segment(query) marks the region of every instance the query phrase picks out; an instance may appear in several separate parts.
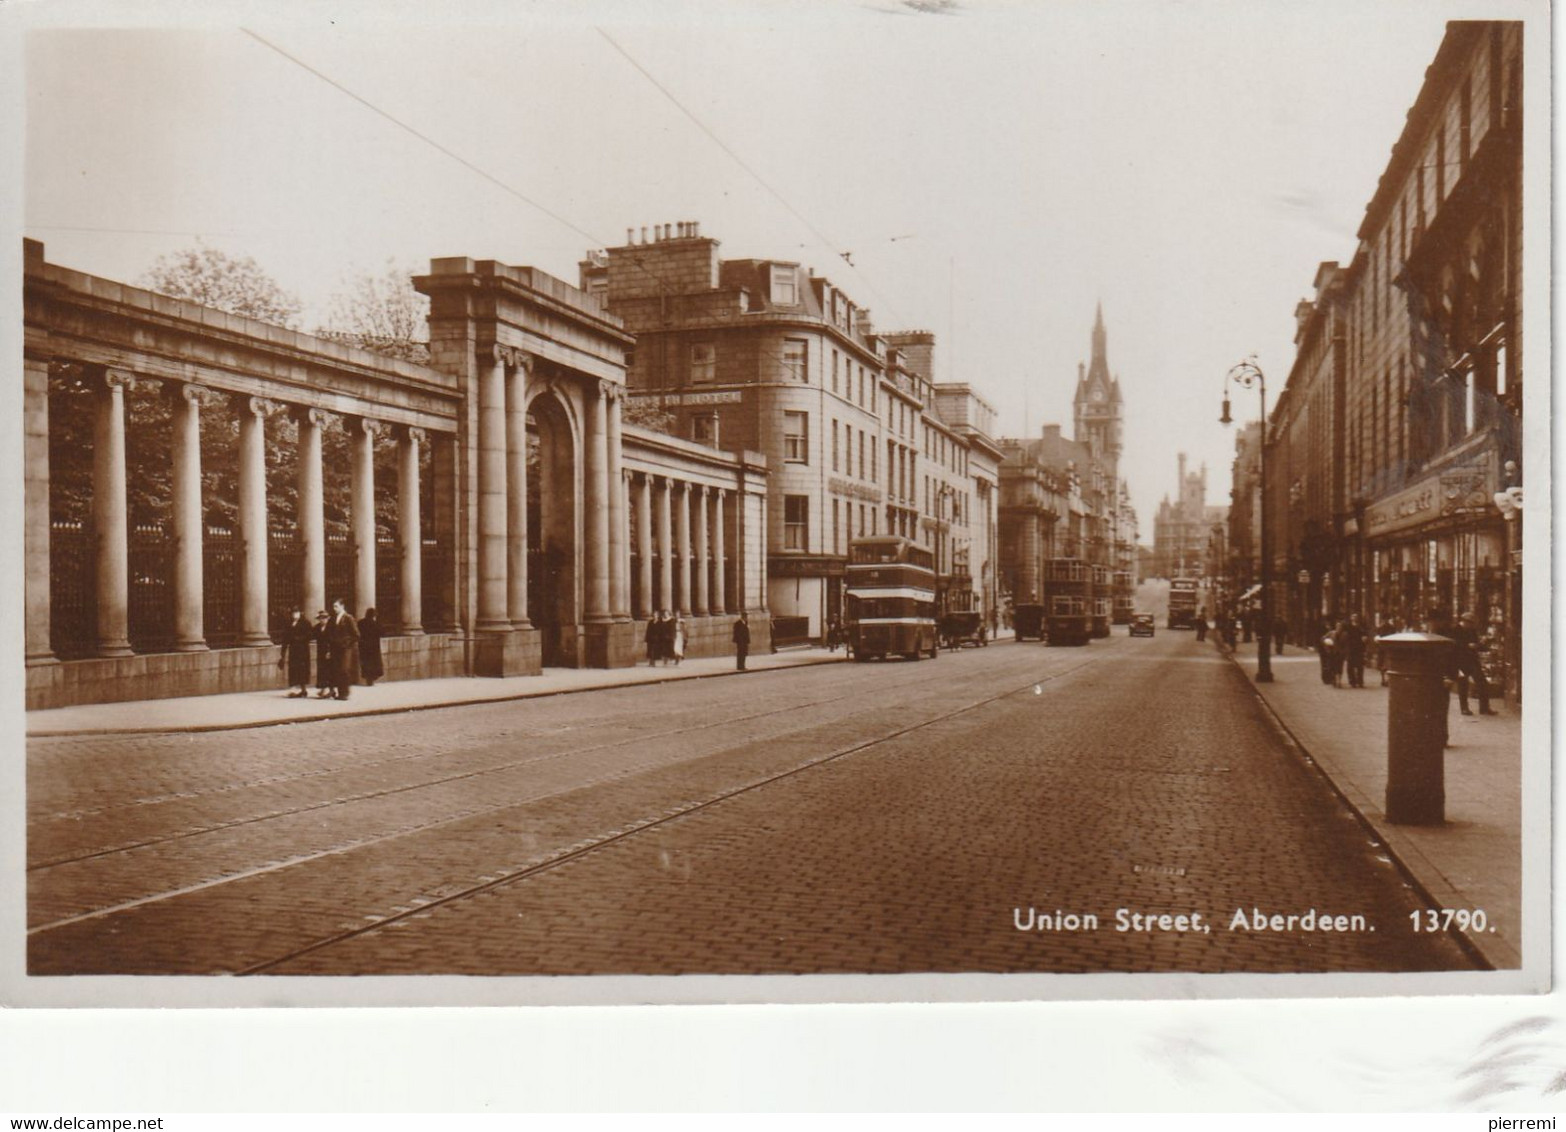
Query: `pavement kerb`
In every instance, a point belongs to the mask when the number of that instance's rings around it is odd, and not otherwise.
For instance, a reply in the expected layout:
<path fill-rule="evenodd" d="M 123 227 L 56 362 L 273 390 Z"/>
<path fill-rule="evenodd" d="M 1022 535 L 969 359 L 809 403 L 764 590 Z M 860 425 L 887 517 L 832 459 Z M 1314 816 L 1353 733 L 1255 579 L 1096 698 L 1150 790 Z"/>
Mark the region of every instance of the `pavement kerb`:
<path fill-rule="evenodd" d="M 345 719 L 356 719 L 472 705 L 488 705 L 590 692 L 654 686 L 668 683 L 755 674 L 846 661 L 847 656 L 803 657 L 796 661 L 745 670 L 727 669 L 712 672 L 692 671 L 633 681 L 617 681 L 573 687 L 525 691 L 490 697 L 446 700 L 272 719 L 224 723 L 207 723 L 186 725 L 84 729 L 27 729 L 26 738 L 92 737 L 97 736 L 149 734 L 183 734 L 243 730 Z"/>
<path fill-rule="evenodd" d="M 1351 811 L 1360 825 L 1387 854 L 1403 877 L 1427 903 L 1438 908 L 1462 907 L 1468 902 L 1463 893 L 1446 881 L 1439 867 L 1394 827 L 1386 828 L 1366 815 L 1367 806 L 1375 805 L 1353 782 L 1338 782 L 1294 733 L 1262 692 L 1234 651 L 1220 646 L 1219 651 L 1239 670 L 1269 718 L 1289 745 Z M 1521 958 L 1510 945 L 1493 937 L 1477 937 L 1454 925 L 1447 930 L 1469 954 L 1491 970 L 1521 968 Z"/>

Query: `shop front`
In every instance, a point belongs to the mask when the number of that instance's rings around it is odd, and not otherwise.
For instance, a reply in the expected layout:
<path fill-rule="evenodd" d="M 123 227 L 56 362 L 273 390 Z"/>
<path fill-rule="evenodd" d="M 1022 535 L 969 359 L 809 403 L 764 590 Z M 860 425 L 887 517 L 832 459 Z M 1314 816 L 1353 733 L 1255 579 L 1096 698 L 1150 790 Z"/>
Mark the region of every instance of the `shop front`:
<path fill-rule="evenodd" d="M 1498 459 L 1493 446 L 1467 453 L 1402 490 L 1369 504 L 1364 515 L 1370 571 L 1371 615 L 1377 625 L 1394 619 L 1401 628 L 1419 628 L 1438 612 L 1452 619 L 1468 611 L 1474 614 L 1485 648 L 1486 664 L 1507 688 L 1515 687 L 1515 673 L 1505 672 L 1502 658 L 1508 655 L 1507 583 L 1509 566 L 1506 524 L 1492 499 L 1498 485 Z"/>

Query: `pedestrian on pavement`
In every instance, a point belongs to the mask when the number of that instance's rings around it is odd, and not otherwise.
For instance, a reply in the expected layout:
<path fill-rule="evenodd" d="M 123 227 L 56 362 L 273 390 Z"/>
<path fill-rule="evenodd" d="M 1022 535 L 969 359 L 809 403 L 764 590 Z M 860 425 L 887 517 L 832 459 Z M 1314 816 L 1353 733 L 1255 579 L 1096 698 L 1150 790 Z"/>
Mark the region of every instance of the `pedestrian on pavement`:
<path fill-rule="evenodd" d="M 325 698 L 332 694 L 334 678 L 334 668 L 332 660 L 331 641 L 329 632 L 330 618 L 327 610 L 319 610 L 313 632 L 316 642 L 316 681 L 318 698 Z"/>
<path fill-rule="evenodd" d="M 333 601 L 333 613 L 328 623 L 327 638 L 330 644 L 333 664 L 333 684 L 335 699 L 348 701 L 351 688 L 359 679 L 359 633 L 356 621 L 347 611 L 344 601 L 340 598 Z"/>
<path fill-rule="evenodd" d="M 359 652 L 361 671 L 364 682 L 367 686 L 373 686 L 378 678 L 382 678 L 385 672 L 381 648 L 382 636 L 382 626 L 378 620 L 376 608 L 370 606 L 358 624 L 359 636 Z"/>
<path fill-rule="evenodd" d="M 1443 746 L 1450 746 L 1449 714 L 1452 697 L 1451 693 L 1457 686 L 1459 671 L 1455 645 L 1447 651 L 1447 664 L 1443 684 L 1445 691 L 1440 717 L 1443 734 Z M 1426 632 L 1451 639 L 1454 633 L 1449 614 L 1441 607 L 1431 607 L 1425 614 L 1424 624 Z"/>
<path fill-rule="evenodd" d="M 732 627 L 732 639 L 735 647 L 736 663 L 737 671 L 746 671 L 746 663 L 750 641 L 750 630 L 746 612 L 742 609 Z"/>
<path fill-rule="evenodd" d="M 1458 673 L 1456 683 L 1461 714 L 1468 716 L 1473 715 L 1469 703 L 1470 681 L 1480 703 L 1480 715 L 1498 715 L 1490 706 L 1490 693 L 1482 672 L 1478 649 L 1478 637 L 1475 619 L 1471 612 L 1465 612 L 1460 616 L 1458 625 L 1453 629 L 1451 636 L 1455 643 L 1455 662 Z"/>
<path fill-rule="evenodd" d="M 1342 665 L 1342 653 L 1341 644 L 1335 630 L 1329 625 L 1324 626 L 1325 630 L 1319 640 L 1318 648 L 1322 684 L 1339 687 Z"/>
<path fill-rule="evenodd" d="M 827 635 L 827 643 L 830 653 L 834 653 L 841 643 L 841 628 L 839 620 L 835 617 L 830 620 Z"/>
<path fill-rule="evenodd" d="M 1197 611 L 1193 624 L 1195 629 L 1196 639 L 1199 643 L 1205 641 L 1208 629 L 1208 623 L 1205 608 L 1205 606 Z"/>
<path fill-rule="evenodd" d="M 1354 613 L 1340 629 L 1342 650 L 1348 683 L 1351 688 L 1363 688 L 1367 637 L 1360 614 Z"/>
<path fill-rule="evenodd" d="M 1288 626 L 1285 618 L 1280 614 L 1274 618 L 1273 633 L 1273 643 L 1276 655 L 1283 655 Z"/>
<path fill-rule="evenodd" d="M 287 669 L 288 684 L 298 690 L 289 693 L 289 698 L 308 698 L 308 689 L 311 673 L 311 647 L 314 636 L 314 630 L 310 622 L 304 618 L 298 607 L 291 610 L 291 620 L 284 632 L 282 643 L 282 653 L 279 658 L 278 667 Z"/>
<path fill-rule="evenodd" d="M 650 667 L 656 664 L 659 658 L 660 620 L 660 615 L 658 611 L 651 611 L 644 635 L 648 666 Z"/>
<path fill-rule="evenodd" d="M 671 631 L 670 653 L 676 666 L 680 664 L 685 654 L 686 642 L 685 624 L 681 615 L 676 614 L 672 622 Z"/>

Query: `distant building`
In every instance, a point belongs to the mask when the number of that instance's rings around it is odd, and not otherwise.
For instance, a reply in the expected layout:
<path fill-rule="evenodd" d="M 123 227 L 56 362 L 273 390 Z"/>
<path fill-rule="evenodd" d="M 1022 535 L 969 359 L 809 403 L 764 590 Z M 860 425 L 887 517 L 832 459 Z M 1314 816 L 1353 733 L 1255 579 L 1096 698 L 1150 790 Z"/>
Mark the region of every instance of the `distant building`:
<path fill-rule="evenodd" d="M 1138 569 L 1136 516 L 1125 485 L 1118 477 L 1118 462 L 1123 449 L 1123 401 L 1120 386 L 1107 365 L 1107 337 L 1100 307 L 1093 326 L 1091 362 L 1079 366 L 1073 401 L 1074 438 L 1063 437 L 1059 424 L 1045 425 L 1038 437 L 1003 439 L 1005 458 L 1000 467 L 1000 557 L 1003 588 L 1014 604 L 1037 602 L 1043 598 L 1043 563 L 1054 557 L 1080 558 L 1121 576 L 1118 591 L 1117 619 L 1130 617 L 1130 590 Z"/>
<path fill-rule="evenodd" d="M 1206 559 L 1209 528 L 1207 518 L 1205 464 L 1196 472 L 1187 472 L 1187 455 L 1181 452 L 1178 457 L 1177 493 L 1173 501 L 1166 495 L 1161 502 L 1154 521 L 1154 574 L 1167 578 L 1194 577 L 1201 573 Z"/>

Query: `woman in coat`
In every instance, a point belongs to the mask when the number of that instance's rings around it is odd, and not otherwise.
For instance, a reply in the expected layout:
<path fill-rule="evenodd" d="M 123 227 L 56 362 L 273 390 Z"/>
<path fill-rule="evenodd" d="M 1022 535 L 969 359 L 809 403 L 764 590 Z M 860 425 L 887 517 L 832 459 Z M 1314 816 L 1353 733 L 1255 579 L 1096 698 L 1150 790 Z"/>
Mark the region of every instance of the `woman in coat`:
<path fill-rule="evenodd" d="M 307 698 L 311 672 L 311 646 L 314 639 L 314 629 L 310 622 L 303 618 L 301 610 L 296 608 L 291 611 L 291 621 L 283 633 L 282 652 L 278 664 L 279 669 L 286 666 L 289 685 L 298 689 L 288 694 L 290 698 Z"/>
<path fill-rule="evenodd" d="M 682 617 L 676 614 L 672 623 L 672 640 L 670 653 L 677 667 L 683 659 L 685 653 L 686 639 L 684 622 Z"/>
<path fill-rule="evenodd" d="M 384 677 L 384 665 L 381 651 L 382 629 L 378 621 L 376 608 L 372 607 L 367 609 L 363 618 L 358 624 L 361 674 L 366 685 L 373 686 L 378 678 Z"/>

